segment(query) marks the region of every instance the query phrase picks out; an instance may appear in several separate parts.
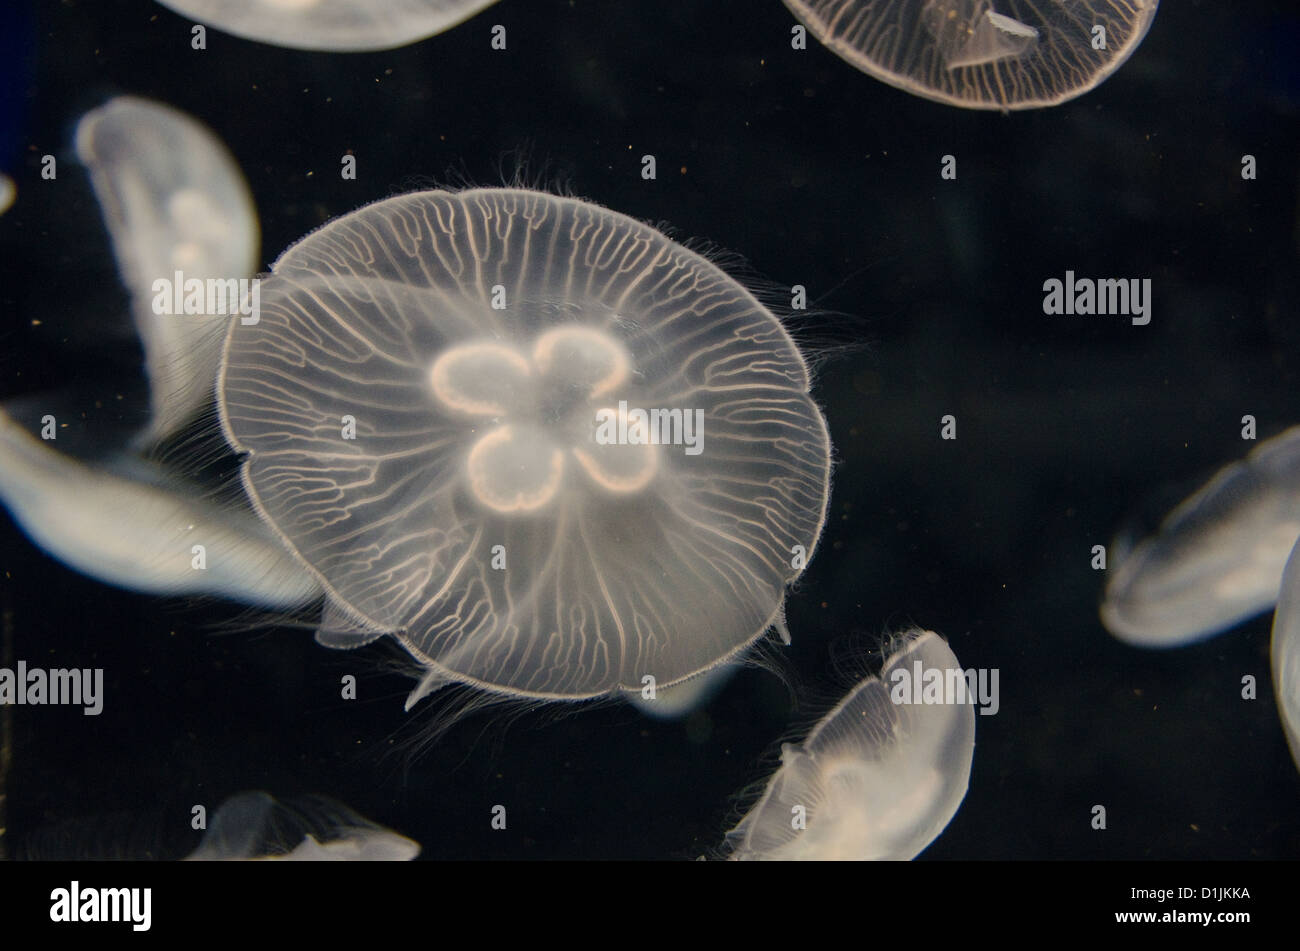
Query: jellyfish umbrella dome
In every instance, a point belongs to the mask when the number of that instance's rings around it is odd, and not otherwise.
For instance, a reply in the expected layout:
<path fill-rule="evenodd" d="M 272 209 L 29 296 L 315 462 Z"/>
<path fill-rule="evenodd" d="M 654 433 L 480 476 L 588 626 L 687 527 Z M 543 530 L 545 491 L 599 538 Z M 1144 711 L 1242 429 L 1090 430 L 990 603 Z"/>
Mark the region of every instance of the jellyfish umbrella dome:
<path fill-rule="evenodd" d="M 781 620 L 785 591 L 812 555 L 827 511 L 830 443 L 824 419 L 810 396 L 807 365 L 784 326 L 743 287 L 704 258 L 633 219 L 590 203 L 527 189 L 418 192 L 381 201 L 335 220 L 286 250 L 262 284 L 257 319 L 232 322 L 219 373 L 218 398 L 226 438 L 243 454 L 243 483 L 257 511 L 319 579 L 327 594 L 326 621 L 317 638 L 332 647 L 354 647 L 389 633 L 435 675 L 513 695 L 561 700 L 673 684 L 733 658 Z"/>

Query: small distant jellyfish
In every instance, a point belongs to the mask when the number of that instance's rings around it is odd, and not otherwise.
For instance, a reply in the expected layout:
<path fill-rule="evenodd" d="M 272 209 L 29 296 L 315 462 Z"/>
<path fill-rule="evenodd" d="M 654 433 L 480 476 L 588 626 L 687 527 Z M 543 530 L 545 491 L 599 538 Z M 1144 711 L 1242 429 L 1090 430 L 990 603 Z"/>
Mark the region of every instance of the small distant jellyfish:
<path fill-rule="evenodd" d="M 1282 721 L 1295 764 L 1300 768 L 1300 543 L 1297 543 L 1287 562 L 1273 625 L 1271 649 L 1271 663 L 1274 689 Z"/>
<path fill-rule="evenodd" d="M 1246 459 L 1226 467 L 1170 514 L 1155 535 L 1142 541 L 1112 568 L 1101 609 L 1103 624 L 1118 639 L 1144 647 L 1173 647 L 1207 638 L 1271 608 L 1276 603 L 1286 560 L 1300 536 L 1300 426 L 1259 445 Z"/>
<path fill-rule="evenodd" d="M 317 638 L 329 647 L 354 647 L 391 633 L 429 673 L 415 699 L 441 678 L 521 697 L 567 700 L 640 689 L 647 675 L 662 689 L 732 659 L 774 626 L 783 630 L 784 593 L 813 552 L 826 515 L 830 442 L 823 417 L 810 396 L 807 364 L 782 324 L 745 289 L 708 261 L 645 225 L 593 204 L 520 188 L 421 192 L 381 201 L 332 222 L 285 251 L 262 286 L 260 322 L 231 325 L 217 389 L 223 430 L 244 459 L 243 483 L 257 510 L 319 579 L 327 594 L 326 619 Z"/>
<path fill-rule="evenodd" d="M 342 804 L 323 796 L 307 797 L 283 804 L 267 793 L 256 791 L 237 794 L 224 801 L 213 815 L 199 847 L 186 857 L 185 861 L 409 861 L 420 853 L 420 844 L 367 820 Z"/>
<path fill-rule="evenodd" d="M 910 860 L 926 848 L 947 826 L 965 797 L 973 757 L 975 724 L 974 697 L 965 689 L 965 675 L 949 646 L 936 633 L 915 631 L 886 660 L 880 676 L 864 679 L 819 722 L 802 744 L 782 746 L 782 764 L 757 803 L 727 836 L 735 860 Z M 926 680 L 944 685 L 930 698 L 918 688 Z"/>
<path fill-rule="evenodd" d="M 914 95 L 965 108 L 1010 110 L 1054 106 L 1093 89 L 1119 68 L 1139 45 L 1155 17 L 1158 0 L 784 0 L 787 6 L 823 44 L 860 70 Z"/>
<path fill-rule="evenodd" d="M 181 15 L 242 38 L 287 48 L 336 52 L 360 52 L 384 50 L 403 46 L 445 31 L 492 5 L 497 0 L 158 0 L 163 5 Z"/>

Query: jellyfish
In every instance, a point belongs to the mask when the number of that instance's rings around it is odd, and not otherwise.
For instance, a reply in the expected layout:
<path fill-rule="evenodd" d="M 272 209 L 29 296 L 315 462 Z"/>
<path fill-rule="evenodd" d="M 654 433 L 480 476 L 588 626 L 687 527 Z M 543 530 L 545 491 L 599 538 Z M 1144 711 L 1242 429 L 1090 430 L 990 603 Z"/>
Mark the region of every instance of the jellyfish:
<path fill-rule="evenodd" d="M 1271 608 L 1277 601 L 1286 559 L 1300 536 L 1300 426 L 1259 445 L 1246 459 L 1226 467 L 1170 514 L 1157 532 L 1121 558 L 1106 586 L 1100 617 L 1109 631 L 1124 642 L 1149 647 L 1176 646 L 1207 638 Z"/>
<path fill-rule="evenodd" d="M 175 476 L 143 460 L 124 457 L 92 467 L 54 450 L 21 427 L 0 408 L 0 498 L 32 541 L 68 566 L 109 584 L 160 595 L 212 594 L 267 608 L 290 609 L 319 598 L 319 588 L 275 536 L 250 511 L 209 501 L 197 487 L 184 488 Z"/>
<path fill-rule="evenodd" d="M 1274 690 L 1282 721 L 1294 762 L 1300 769 L 1300 541 L 1287 560 L 1273 626 L 1271 649 L 1271 662 Z"/>
<path fill-rule="evenodd" d="M 75 137 L 78 156 L 88 169 L 112 242 L 121 277 L 132 297 L 133 317 L 144 347 L 151 390 L 151 421 L 140 441 L 154 441 L 174 433 L 210 400 L 227 317 L 194 307 L 176 309 L 172 298 L 184 296 L 185 285 L 202 288 L 203 308 L 218 298 L 206 289 L 220 290 L 226 314 L 237 312 L 239 281 L 256 271 L 259 241 L 256 212 L 245 179 L 224 145 L 198 121 L 167 105 L 123 95 L 86 114 L 78 123 Z"/>
<path fill-rule="evenodd" d="M 12 179 L 4 173 L 0 173 L 0 215 L 3 215 L 12 205 L 16 198 L 16 187 Z"/>
<path fill-rule="evenodd" d="M 214 814 L 198 848 L 186 857 L 186 861 L 283 860 L 292 861 L 409 861 L 420 853 L 420 844 L 374 823 L 328 797 L 313 796 L 283 804 L 264 791 L 241 792 L 227 799 Z"/>
<path fill-rule="evenodd" d="M 661 690 L 644 689 L 626 694 L 628 701 L 642 713 L 654 719 L 671 720 L 683 717 L 709 703 L 718 692 L 740 667 L 739 663 L 717 665 L 704 673 Z"/>
<path fill-rule="evenodd" d="M 824 44 L 858 69 L 914 95 L 965 108 L 1009 110 L 1053 106 L 1087 92 L 1109 77 L 1138 47 L 1155 17 L 1158 0 L 784 0 L 788 8 Z"/>
<path fill-rule="evenodd" d="M 176 431 L 211 401 L 226 317 L 202 314 L 159 314 L 152 306 L 154 281 L 174 278 L 177 269 L 196 279 L 247 276 L 257 251 L 257 223 L 242 175 L 220 142 L 188 116 L 164 105 L 122 96 L 87 114 L 77 126 L 77 150 L 87 164 L 108 225 L 122 278 L 132 296 L 135 324 L 144 343 L 151 394 L 152 418 L 133 446 L 120 448 L 90 465 L 56 451 L 58 428 L 52 415 L 39 440 L 0 408 L 0 501 L 34 542 L 67 565 L 105 582 L 143 592 L 167 595 L 213 594 L 268 608 L 291 609 L 320 597 L 316 582 L 248 507 L 219 503 L 178 473 L 152 460 L 146 448 Z"/>
<path fill-rule="evenodd" d="M 880 676 L 863 679 L 822 719 L 802 743 L 782 745 L 781 764 L 759 800 L 727 837 L 735 860 L 910 860 L 924 850 L 946 827 L 958 809 L 967 790 L 974 748 L 974 696 L 952 650 L 936 633 L 917 631 L 904 635 L 900 646 L 887 657 Z M 940 686 L 931 694 L 918 688 L 921 683 Z"/>
<path fill-rule="evenodd" d="M 338 52 L 359 52 L 383 50 L 403 46 L 445 31 L 492 5 L 497 0 L 158 0 L 161 4 L 177 13 L 239 37 L 288 48 Z"/>
<path fill-rule="evenodd" d="M 231 324 L 219 374 L 218 399 L 226 439 L 244 455 L 243 484 L 256 510 L 319 579 L 328 602 L 318 641 L 346 649 L 391 634 L 428 673 L 412 701 L 442 682 L 459 682 L 518 698 L 577 699 L 676 683 L 739 656 L 772 626 L 784 632 L 783 595 L 811 556 L 823 526 L 829 486 L 829 438 L 802 355 L 781 323 L 743 287 L 705 259 L 634 220 L 590 203 L 520 188 L 417 192 L 375 203 L 327 224 L 285 251 L 262 286 L 259 322 Z"/>

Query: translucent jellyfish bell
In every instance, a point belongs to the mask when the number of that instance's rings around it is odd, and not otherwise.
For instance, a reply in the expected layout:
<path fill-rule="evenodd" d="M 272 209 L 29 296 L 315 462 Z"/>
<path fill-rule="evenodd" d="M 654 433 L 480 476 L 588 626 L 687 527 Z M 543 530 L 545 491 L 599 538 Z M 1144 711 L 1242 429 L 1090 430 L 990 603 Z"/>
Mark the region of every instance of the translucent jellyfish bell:
<path fill-rule="evenodd" d="M 905 645 L 887 658 L 880 677 L 865 678 L 822 719 L 802 744 L 782 746 L 782 764 L 758 802 L 728 835 L 735 859 L 824 860 L 909 860 L 925 849 L 946 827 L 966 794 L 974 747 L 974 697 L 956 691 L 936 692 L 933 704 L 918 689 L 923 682 L 965 683 L 960 666 L 948 645 L 935 633 L 914 631 Z M 908 681 L 906 697 L 898 688 Z"/>
<path fill-rule="evenodd" d="M 227 316 L 155 313 L 153 281 L 174 278 L 177 270 L 194 279 L 247 277 L 258 246 L 256 218 L 243 176 L 222 144 L 191 117 L 162 104 L 121 96 L 86 114 L 77 126 L 77 150 L 87 165 L 111 235 L 120 273 L 133 298 L 133 315 L 145 349 L 153 414 L 138 443 L 147 445 L 180 429 L 212 396 Z M 196 486 L 145 458 L 125 451 L 89 466 L 58 451 L 58 428 L 52 415 L 39 440 L 0 408 L 0 500 L 32 540 L 62 562 L 104 582 L 136 590 L 167 595 L 215 594 L 266 607 L 290 608 L 318 598 L 320 589 L 273 532 L 245 507 L 215 503 Z"/>
<path fill-rule="evenodd" d="M 1119 68 L 1139 45 L 1155 17 L 1158 0 L 785 0 L 786 5 L 822 43 L 860 70 L 914 95 L 965 108 L 1012 110 L 1056 105 L 1091 90 Z"/>
<path fill-rule="evenodd" d="M 1177 646 L 1211 636 L 1272 607 L 1277 600 L 1286 559 L 1300 537 L 1300 430 L 1299 426 L 1259 445 L 1245 460 L 1229 465 L 1170 514 L 1155 535 L 1144 540 L 1114 567 L 1106 588 L 1100 616 L 1108 630 L 1122 641 L 1149 647 Z"/>
<path fill-rule="evenodd" d="M 262 286 L 260 322 L 231 325 L 218 386 L 223 426 L 232 445 L 245 453 L 244 486 L 260 512 L 322 581 L 330 604 L 319 640 L 347 648 L 390 632 L 433 674 L 526 697 L 575 698 L 641 688 L 647 677 L 663 688 L 732 658 L 780 620 L 784 591 L 810 557 L 823 524 L 828 490 L 830 441 L 801 354 L 779 321 L 741 286 L 703 258 L 646 226 L 593 204 L 515 188 L 422 192 L 385 200 L 333 221 L 285 251 Z"/>
<path fill-rule="evenodd" d="M 118 460 L 116 465 L 92 468 L 53 450 L 48 443 L 33 437 L 0 409 L 0 499 L 33 541 L 68 566 L 110 584 L 161 595 L 214 594 L 257 605 L 279 608 L 298 606 L 319 597 L 319 588 L 275 536 L 251 512 L 206 501 L 196 489 L 182 490 L 174 478 L 142 461 Z"/>
<path fill-rule="evenodd" d="M 1271 664 L 1275 692 L 1283 724 L 1295 764 L 1300 768 L 1300 542 L 1289 557 L 1285 571 L 1273 626 L 1271 650 Z"/>
<path fill-rule="evenodd" d="M 240 793 L 229 798 L 215 812 L 199 847 L 187 857 L 187 861 L 283 860 L 288 861 L 409 861 L 419 854 L 420 844 L 370 821 L 343 805 L 326 797 L 313 796 L 285 805 L 264 791 Z"/>
<path fill-rule="evenodd" d="M 159 297 L 159 288 L 177 283 L 220 281 L 227 314 L 237 312 L 239 283 L 255 271 L 259 241 L 256 211 L 242 173 L 224 145 L 195 119 L 166 105 L 134 97 L 117 97 L 82 117 L 76 129 L 78 157 L 87 167 L 108 228 L 124 284 L 132 294 L 133 316 L 144 347 L 150 383 L 152 419 L 144 440 L 155 440 L 175 432 L 211 398 L 227 315 L 177 312 L 170 293 Z M 226 295 L 227 283 L 236 291 Z"/>
<path fill-rule="evenodd" d="M 493 4 L 497 0 L 158 0 L 163 5 L 177 13 L 242 38 L 294 49 L 346 52 L 382 50 L 406 45 L 447 30 Z"/>

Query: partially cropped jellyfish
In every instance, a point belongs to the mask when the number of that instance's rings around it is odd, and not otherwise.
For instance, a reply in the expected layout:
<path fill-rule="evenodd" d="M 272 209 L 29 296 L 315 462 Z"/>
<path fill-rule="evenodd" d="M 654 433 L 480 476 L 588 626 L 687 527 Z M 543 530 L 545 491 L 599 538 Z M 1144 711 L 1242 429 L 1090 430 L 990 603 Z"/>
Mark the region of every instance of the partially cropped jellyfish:
<path fill-rule="evenodd" d="M 1295 764 L 1300 768 L 1300 542 L 1288 558 L 1272 630 L 1271 661 L 1274 689 L 1282 721 Z"/>
<path fill-rule="evenodd" d="M 163 5 L 184 16 L 239 37 L 288 48 L 340 52 L 357 52 L 389 49 L 406 45 L 449 29 L 496 2 L 492 0 L 158 0 Z"/>
<path fill-rule="evenodd" d="M 745 289 L 702 257 L 632 219 L 586 202 L 518 188 L 415 193 L 378 202 L 332 222 L 286 250 L 262 285 L 258 323 L 232 323 L 217 388 L 224 432 L 245 458 L 244 485 L 257 510 L 319 579 L 328 596 L 321 643 L 353 648 L 390 633 L 428 673 L 413 699 L 444 680 L 520 697 L 575 699 L 675 683 L 736 657 L 773 626 L 783 630 L 784 589 L 799 575 L 818 540 L 827 507 L 830 445 L 823 417 L 810 396 L 806 363 L 783 325 Z"/>
<path fill-rule="evenodd" d="M 645 690 L 629 692 L 626 699 L 643 714 L 655 719 L 671 720 L 683 717 L 706 705 L 730 678 L 737 672 L 741 665 L 736 663 L 716 666 L 702 674 L 663 689 Z"/>
<path fill-rule="evenodd" d="M 229 798 L 215 812 L 198 848 L 186 857 L 186 861 L 227 861 L 270 860 L 299 861 L 409 861 L 419 854 L 420 844 L 366 819 L 334 800 L 319 795 L 283 804 L 267 793 L 256 791 L 240 793 Z"/>
<path fill-rule="evenodd" d="M 1158 0 L 784 0 L 787 6 L 823 44 L 860 70 L 914 95 L 965 108 L 1011 110 L 1057 105 L 1093 89 L 1118 69 L 1140 44 L 1156 14 Z"/>
<path fill-rule="evenodd" d="M 69 566 L 108 583 L 151 593 L 171 595 L 214 594 L 269 608 L 293 608 L 320 596 L 316 582 L 248 508 L 217 503 L 179 475 L 150 460 L 146 448 L 174 433 L 211 402 L 225 323 L 238 317 L 204 313 L 168 313 L 165 306 L 155 307 L 155 281 L 195 280 L 237 284 L 251 272 L 258 244 L 256 219 L 242 175 L 223 146 L 191 117 L 158 103 L 123 96 L 87 114 L 77 126 L 77 150 L 87 165 L 109 229 L 121 276 L 132 296 L 133 316 L 144 345 L 151 395 L 151 419 L 134 444 L 89 465 L 60 452 L 56 417 L 48 416 L 38 439 L 0 408 L 0 500 L 34 542 Z"/>
<path fill-rule="evenodd" d="M 967 790 L 974 749 L 975 697 L 952 650 L 936 633 L 912 631 L 886 660 L 880 676 L 864 679 L 822 719 L 802 743 L 782 745 L 781 765 L 759 800 L 727 837 L 732 859 L 743 860 L 910 860 L 924 850 L 946 827 L 958 809 Z"/>
<path fill-rule="evenodd" d="M 124 458 L 92 467 L 60 453 L 22 428 L 0 408 L 0 498 L 32 541 L 68 566 L 110 584 L 161 595 L 214 594 L 269 608 L 292 608 L 319 597 L 319 588 L 274 535 L 251 512 L 205 500 L 197 489 L 182 492 L 176 479 L 144 461 Z"/>
<path fill-rule="evenodd" d="M 1258 446 L 1245 460 L 1230 465 L 1168 515 L 1157 534 L 1142 541 L 1114 567 L 1106 588 L 1100 616 L 1108 630 L 1122 641 L 1146 647 L 1173 647 L 1212 636 L 1272 607 L 1276 603 L 1287 558 L 1300 536 L 1300 430 L 1298 426 Z"/>
<path fill-rule="evenodd" d="M 84 115 L 76 129 L 77 154 L 88 170 L 110 234 L 123 282 L 132 295 L 133 316 L 144 347 L 151 390 L 151 422 L 141 440 L 148 441 L 172 434 L 210 400 L 226 321 L 241 306 L 240 287 L 256 269 L 259 242 L 256 212 L 243 175 L 223 144 L 210 131 L 188 115 L 160 103 L 124 95 Z M 184 306 L 198 300 L 192 290 L 201 288 L 202 307 Z"/>

